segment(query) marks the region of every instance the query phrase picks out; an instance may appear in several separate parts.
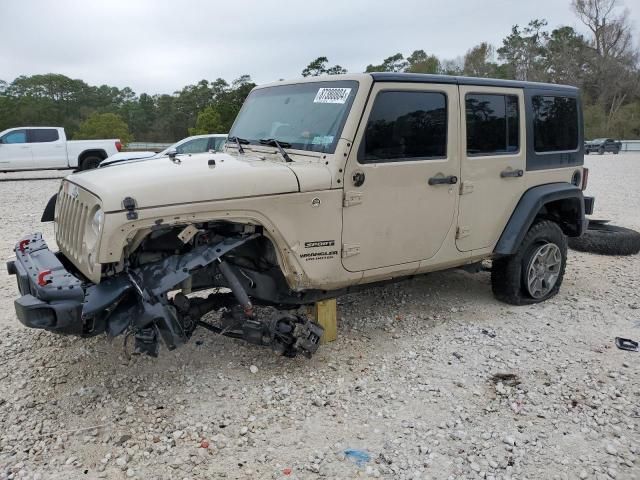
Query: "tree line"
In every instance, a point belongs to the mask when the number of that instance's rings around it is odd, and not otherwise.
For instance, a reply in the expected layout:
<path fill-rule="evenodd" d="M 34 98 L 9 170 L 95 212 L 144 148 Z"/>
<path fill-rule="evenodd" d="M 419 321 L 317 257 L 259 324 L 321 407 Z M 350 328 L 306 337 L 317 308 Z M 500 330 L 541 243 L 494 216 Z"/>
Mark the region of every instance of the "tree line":
<path fill-rule="evenodd" d="M 640 54 L 626 10 L 619 0 L 572 0 L 571 4 L 577 18 L 584 26 L 582 33 L 570 26 L 560 26 L 549 31 L 546 19 L 534 19 L 525 26 L 515 25 L 498 47 L 484 42 L 470 48 L 465 54 L 453 59 L 442 59 L 419 48 L 408 54 L 396 53 L 382 59 L 380 63 L 366 65 L 364 72 L 401 72 L 475 76 L 568 84 L 582 88 L 586 137 L 640 138 Z M 138 95 L 129 87 L 95 86 L 58 74 L 19 76 L 10 83 L 0 80 L 0 129 L 24 125 L 47 125 L 64 126 L 72 138 L 118 137 L 126 141 L 171 142 L 193 134 L 227 132 L 247 95 L 255 85 L 248 74 L 230 82 L 220 78 L 213 81 L 203 80 L 171 94 L 151 95 L 144 93 Z M 331 65 L 326 56 L 321 56 L 309 63 L 301 72 L 304 77 L 348 73 L 341 65 Z"/>

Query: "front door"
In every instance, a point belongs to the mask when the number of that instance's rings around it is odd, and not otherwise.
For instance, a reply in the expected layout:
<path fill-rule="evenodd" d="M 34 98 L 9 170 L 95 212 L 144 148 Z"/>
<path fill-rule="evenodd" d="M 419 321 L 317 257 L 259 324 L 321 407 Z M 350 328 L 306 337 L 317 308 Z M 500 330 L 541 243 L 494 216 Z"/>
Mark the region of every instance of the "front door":
<path fill-rule="evenodd" d="M 454 220 L 458 194 L 458 178 L 460 173 L 459 150 L 457 146 L 459 110 L 457 85 L 391 83 L 375 83 L 346 166 L 344 180 L 345 198 L 343 212 L 343 266 L 350 271 L 359 271 L 420 261 L 430 258 L 439 250 Z"/>
<path fill-rule="evenodd" d="M 5 170 L 16 170 L 33 168 L 33 161 L 31 147 L 27 142 L 27 132 L 24 128 L 8 132 L 0 138 L 0 171 Z"/>
<path fill-rule="evenodd" d="M 462 156 L 460 200 L 456 246 L 460 251 L 468 251 L 490 247 L 495 245 L 523 192 L 526 163 L 525 123 L 523 90 L 516 89 L 473 86 L 460 86 L 460 103 L 463 109 L 461 134 Z"/>

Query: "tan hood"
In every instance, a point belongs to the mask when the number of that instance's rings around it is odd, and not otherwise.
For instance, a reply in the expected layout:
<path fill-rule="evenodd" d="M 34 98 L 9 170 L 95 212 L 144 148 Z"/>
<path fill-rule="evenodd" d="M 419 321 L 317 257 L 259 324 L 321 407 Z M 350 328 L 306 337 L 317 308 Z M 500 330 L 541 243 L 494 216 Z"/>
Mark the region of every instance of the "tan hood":
<path fill-rule="evenodd" d="M 223 153 L 216 154 L 206 153 L 189 156 L 185 155 L 177 156 L 181 163 L 175 163 L 168 158 L 159 158 L 120 164 L 71 175 L 66 179 L 100 197 L 105 212 L 123 210 L 122 202 L 125 197 L 134 197 L 138 208 L 236 198 L 298 192 L 299 186 L 295 173 L 282 162 L 263 160 L 253 156 L 239 158 Z M 214 160 L 216 165 L 209 165 L 209 160 Z"/>

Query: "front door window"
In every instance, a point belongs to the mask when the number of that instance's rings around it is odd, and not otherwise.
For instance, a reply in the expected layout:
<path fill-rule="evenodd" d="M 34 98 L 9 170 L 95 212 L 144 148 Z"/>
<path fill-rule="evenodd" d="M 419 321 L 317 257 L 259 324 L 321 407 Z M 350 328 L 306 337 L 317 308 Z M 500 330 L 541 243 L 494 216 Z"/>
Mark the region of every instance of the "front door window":
<path fill-rule="evenodd" d="M 6 144 L 18 144 L 27 143 L 27 137 L 26 130 L 17 130 L 4 135 L 1 140 L 1 143 Z"/>

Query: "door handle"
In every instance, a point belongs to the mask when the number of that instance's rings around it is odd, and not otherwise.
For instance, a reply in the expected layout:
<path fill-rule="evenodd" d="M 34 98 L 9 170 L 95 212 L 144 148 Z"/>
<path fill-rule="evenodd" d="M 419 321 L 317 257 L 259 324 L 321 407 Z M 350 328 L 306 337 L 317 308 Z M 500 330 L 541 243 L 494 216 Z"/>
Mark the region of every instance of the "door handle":
<path fill-rule="evenodd" d="M 524 175 L 524 171 L 521 169 L 514 170 L 506 169 L 508 170 L 503 170 L 500 174 L 501 179 L 502 178 L 517 177 L 521 177 Z"/>
<path fill-rule="evenodd" d="M 430 185 L 452 185 L 457 183 L 458 181 L 458 177 L 456 176 L 435 176 L 437 177 L 433 177 L 429 178 L 428 183 Z"/>

